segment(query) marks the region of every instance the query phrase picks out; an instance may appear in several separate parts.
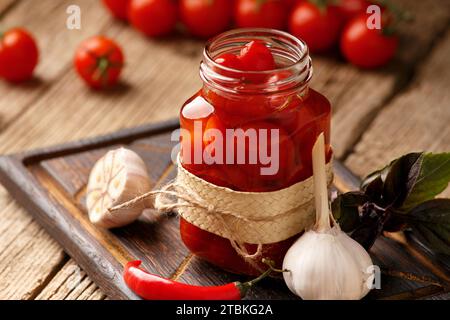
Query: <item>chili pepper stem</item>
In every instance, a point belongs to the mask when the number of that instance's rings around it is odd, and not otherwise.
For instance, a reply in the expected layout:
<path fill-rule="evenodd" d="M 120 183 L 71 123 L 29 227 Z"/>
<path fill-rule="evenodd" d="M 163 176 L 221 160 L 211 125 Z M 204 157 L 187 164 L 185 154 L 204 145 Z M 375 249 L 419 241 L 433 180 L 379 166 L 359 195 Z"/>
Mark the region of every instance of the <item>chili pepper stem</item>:
<path fill-rule="evenodd" d="M 269 268 L 269 269 L 256 278 L 250 281 L 242 283 L 240 282 L 236 282 L 236 286 L 239 290 L 241 294 L 241 297 L 244 297 L 251 288 L 257 283 L 268 276 L 269 276 L 272 271 L 273 270 Z"/>
<path fill-rule="evenodd" d="M 265 258 L 261 261 L 265 264 L 269 266 L 269 269 L 256 278 L 247 282 L 242 283 L 240 282 L 236 282 L 236 286 L 239 290 L 241 294 L 243 298 L 246 294 L 254 285 L 270 275 L 273 272 L 283 273 L 284 272 L 289 272 L 288 270 L 284 270 L 278 269 L 273 266 L 274 262 Z"/>
<path fill-rule="evenodd" d="M 268 265 L 270 269 L 274 272 L 280 273 L 289 272 L 291 271 L 284 269 L 278 269 L 274 267 L 274 262 L 265 258 L 263 258 L 262 261 L 264 264 Z"/>

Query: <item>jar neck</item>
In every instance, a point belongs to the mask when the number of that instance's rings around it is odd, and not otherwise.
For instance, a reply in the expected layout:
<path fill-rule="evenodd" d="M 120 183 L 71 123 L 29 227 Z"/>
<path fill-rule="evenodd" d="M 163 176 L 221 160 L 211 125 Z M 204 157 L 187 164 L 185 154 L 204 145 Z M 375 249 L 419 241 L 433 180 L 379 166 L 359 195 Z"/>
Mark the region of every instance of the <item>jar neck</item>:
<path fill-rule="evenodd" d="M 304 42 L 286 32 L 270 29 L 239 29 L 226 32 L 208 41 L 203 54 L 203 60 L 200 67 L 200 75 L 205 85 L 210 89 L 229 94 L 288 94 L 292 93 L 301 94 L 307 91 L 313 72 L 312 64 L 308 49 Z M 243 71 L 229 68 L 214 62 L 221 55 L 227 53 L 238 55 L 243 47 L 253 40 L 258 40 L 264 43 L 272 53 L 278 69 L 263 71 Z M 252 79 L 263 79 L 263 81 L 252 81 Z"/>

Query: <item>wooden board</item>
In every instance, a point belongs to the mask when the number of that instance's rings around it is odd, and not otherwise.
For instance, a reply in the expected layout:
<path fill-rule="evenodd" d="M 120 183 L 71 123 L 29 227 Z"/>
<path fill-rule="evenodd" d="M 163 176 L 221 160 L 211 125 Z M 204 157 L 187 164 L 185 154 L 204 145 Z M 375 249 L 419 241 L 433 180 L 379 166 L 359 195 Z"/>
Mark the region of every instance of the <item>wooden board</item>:
<path fill-rule="evenodd" d="M 192 256 L 182 244 L 178 231 L 178 218 L 149 214 L 130 226 L 114 231 L 101 230 L 90 223 L 85 208 L 85 187 L 91 167 L 107 150 L 122 146 L 126 146 L 141 155 L 147 164 L 155 188 L 174 177 L 175 172 L 170 156 L 172 145 L 169 134 L 179 126 L 177 120 L 158 124 L 129 129 L 105 136 L 41 150 L 0 158 L 0 180 L 9 191 L 60 244 L 66 251 L 111 299 L 134 299 L 138 298 L 123 283 L 121 275 L 123 265 L 129 260 L 140 259 L 147 270 L 160 275 L 192 284 L 207 285 L 220 284 L 245 278 L 226 273 Z M 389 239 L 379 239 L 371 252 L 374 261 L 382 267 L 431 277 L 437 280 L 446 278 L 448 266 L 423 250 Z M 438 286 L 422 284 L 384 276 L 381 290 L 372 291 L 371 298 L 420 298 L 444 294 L 445 290 Z M 270 279 L 255 288 L 249 296 L 250 299 L 295 299 L 281 280 Z M 356 188 L 358 181 L 342 164 L 336 161 L 335 168 L 336 176 L 335 185 L 338 190 L 347 191 Z M 50 290 L 41 293 L 42 298 L 64 295 Z M 86 283 L 86 293 L 101 296 Z M 66 273 L 74 272 L 68 263 Z M 84 278 L 83 274 L 79 275 L 81 283 Z M 416 256 L 410 253 L 419 252 Z"/>

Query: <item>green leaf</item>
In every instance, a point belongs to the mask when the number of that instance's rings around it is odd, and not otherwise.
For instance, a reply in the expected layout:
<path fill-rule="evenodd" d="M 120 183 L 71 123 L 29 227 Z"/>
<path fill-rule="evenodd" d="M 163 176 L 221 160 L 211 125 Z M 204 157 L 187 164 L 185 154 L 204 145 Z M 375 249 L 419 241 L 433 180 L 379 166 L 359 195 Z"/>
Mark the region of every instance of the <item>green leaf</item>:
<path fill-rule="evenodd" d="M 350 232 L 358 227 L 359 223 L 360 223 L 359 208 L 366 203 L 369 199 L 364 193 L 360 192 L 350 192 L 338 196 L 332 203 L 332 211 L 335 218 L 344 232 Z"/>
<path fill-rule="evenodd" d="M 429 247 L 438 252 L 450 255 L 450 199 L 435 199 L 422 203 L 409 212 L 409 214 L 403 217 L 408 223 L 415 233 L 416 232 L 429 246 Z"/>
<path fill-rule="evenodd" d="M 417 206 L 421 203 L 435 198 L 438 195 L 446 189 L 450 181 L 450 153 L 445 153 L 435 154 L 429 153 L 431 154 L 425 154 L 421 160 L 420 166 L 420 170 L 417 175 L 416 172 L 410 172 L 408 179 L 407 186 L 408 194 L 400 210 L 408 211 Z"/>

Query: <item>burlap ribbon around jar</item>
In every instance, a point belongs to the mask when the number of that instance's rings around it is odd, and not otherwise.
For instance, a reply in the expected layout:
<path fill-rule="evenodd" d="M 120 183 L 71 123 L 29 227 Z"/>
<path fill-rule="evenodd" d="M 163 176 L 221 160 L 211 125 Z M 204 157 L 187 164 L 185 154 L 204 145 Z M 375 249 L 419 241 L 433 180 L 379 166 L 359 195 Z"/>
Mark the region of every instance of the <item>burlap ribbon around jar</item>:
<path fill-rule="evenodd" d="M 313 176 L 282 190 L 271 192 L 240 192 L 212 184 L 194 175 L 183 168 L 178 157 L 177 167 L 178 171 L 176 179 L 159 190 L 154 190 L 143 195 L 114 209 L 126 207 L 154 196 L 154 208 L 162 213 L 176 212 L 190 223 L 204 230 L 230 240 L 231 244 L 238 254 L 247 260 L 260 256 L 262 245 L 280 242 L 300 233 L 312 225 L 315 219 Z M 331 160 L 326 167 L 328 183 L 330 186 L 333 180 L 332 165 Z M 247 252 L 243 244 L 255 244 L 259 246 L 256 252 L 251 254 Z"/>

